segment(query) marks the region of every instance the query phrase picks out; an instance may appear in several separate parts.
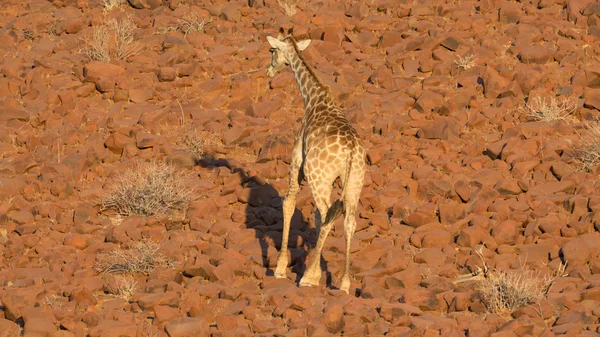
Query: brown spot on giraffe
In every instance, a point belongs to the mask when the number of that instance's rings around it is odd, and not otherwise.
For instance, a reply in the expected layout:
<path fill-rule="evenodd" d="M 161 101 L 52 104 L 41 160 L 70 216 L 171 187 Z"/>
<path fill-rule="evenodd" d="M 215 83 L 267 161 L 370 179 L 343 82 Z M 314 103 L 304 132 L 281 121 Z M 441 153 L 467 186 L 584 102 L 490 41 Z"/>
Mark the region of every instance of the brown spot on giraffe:
<path fill-rule="evenodd" d="M 302 96 L 305 107 L 305 114 L 293 148 L 289 180 L 289 190 L 283 202 L 283 234 L 281 248 L 278 258 L 275 276 L 279 278 L 285 278 L 289 261 L 287 251 L 291 218 L 295 208 L 296 196 L 299 190 L 298 173 L 304 172 L 319 212 L 316 222 L 319 236 L 311 258 L 299 286 L 309 286 L 318 285 L 322 274 L 320 263 L 322 249 L 335 220 L 340 213 L 344 212 L 344 231 L 346 242 L 345 265 L 340 288 L 348 294 L 351 282 L 349 269 L 350 261 L 350 243 L 356 227 L 356 211 L 363 184 L 366 167 L 366 153 L 362 142 L 353 126 L 345 117 L 327 87 L 316 76 L 312 70 L 306 63 L 300 52 L 308 47 L 311 41 L 307 40 L 297 42 L 293 37 L 277 38 L 267 36 L 271 48 L 272 58 L 266 74 L 271 77 L 287 66 L 291 67 Z M 339 176 L 342 180 L 343 187 L 341 199 L 331 204 L 332 184 Z"/>

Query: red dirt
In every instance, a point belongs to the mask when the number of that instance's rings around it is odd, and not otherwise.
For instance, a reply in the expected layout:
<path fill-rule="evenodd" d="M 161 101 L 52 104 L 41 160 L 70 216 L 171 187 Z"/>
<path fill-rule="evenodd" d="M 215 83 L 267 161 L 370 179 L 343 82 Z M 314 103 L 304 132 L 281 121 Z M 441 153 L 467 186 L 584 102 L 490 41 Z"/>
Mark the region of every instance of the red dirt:
<path fill-rule="evenodd" d="M 600 331 L 600 195 L 595 166 L 589 174 L 578 169 L 575 148 L 588 123 L 599 118 L 600 3 L 586 0 L 518 2 L 496 1 L 429 1 L 406 3 L 399 1 L 300 1 L 293 16 L 287 16 L 275 0 L 233 1 L 133 0 L 109 11 L 101 0 L 4 1 L 0 13 L 0 309 L 0 336 L 317 336 L 339 334 L 346 336 L 509 336 L 598 335 Z M 292 223 L 289 280 L 278 280 L 271 276 L 281 239 L 281 197 L 287 191 L 287 171 L 294 134 L 303 113 L 302 101 L 289 69 L 270 79 L 263 74 L 271 56 L 264 36 L 277 34 L 280 27 L 293 28 L 296 39 L 314 39 L 304 54 L 308 62 L 331 89 L 366 143 L 370 164 L 362 194 L 357 230 L 352 245 L 352 295 L 337 290 L 343 267 L 344 239 L 340 221 L 329 237 L 323 255 L 324 276 L 320 288 L 298 288 L 296 284 L 315 239 L 314 206 L 308 187 L 303 184 Z M 118 218 L 98 203 L 123 171 L 149 158 L 174 164 L 195 197 L 180 215 Z M 484 266 L 476 251 L 483 243 L 482 257 L 493 272 L 528 269 L 550 276 L 566 261 L 566 272 L 554 280 L 544 299 L 512 312 L 489 313 L 475 281 L 454 284 L 455 278 Z M 161 252 L 174 263 L 131 278 L 135 287 L 130 297 L 116 297 L 122 276 L 95 269 L 99 257 L 120 247 L 126 250 L 144 238 L 161 243 Z M 131 16 L 135 46 L 108 62 L 92 61 L 82 52 L 94 29 L 117 18 L 117 23 Z M 578 103 L 572 119 L 556 122 L 534 121 L 523 108 L 528 97 L 570 96 Z M 185 143 L 185 136 L 196 134 L 204 143 L 200 160 Z M 203 32 L 193 30 L 203 21 Z"/>

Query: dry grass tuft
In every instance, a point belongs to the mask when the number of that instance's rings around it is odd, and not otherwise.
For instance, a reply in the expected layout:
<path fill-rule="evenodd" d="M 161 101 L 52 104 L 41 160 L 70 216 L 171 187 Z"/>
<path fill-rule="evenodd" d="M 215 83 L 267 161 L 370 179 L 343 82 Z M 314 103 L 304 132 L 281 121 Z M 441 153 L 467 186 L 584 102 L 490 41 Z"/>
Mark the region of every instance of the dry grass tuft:
<path fill-rule="evenodd" d="M 530 304 L 542 301 L 545 297 L 547 289 L 549 285 L 535 273 L 531 271 L 512 271 L 510 272 L 504 272 L 490 273 L 479 285 L 478 289 L 482 295 L 483 302 L 491 313 L 500 313 L 516 310 Z"/>
<path fill-rule="evenodd" d="M 538 121 L 551 122 L 570 119 L 577 108 L 577 104 L 575 100 L 568 98 L 562 98 L 552 97 L 548 99 L 541 97 L 535 97 L 527 102 L 526 106 L 524 108 L 524 112 Z"/>
<path fill-rule="evenodd" d="M 587 132 L 580 136 L 580 140 L 579 143 L 575 149 L 575 159 L 580 169 L 585 172 L 589 172 L 600 164 L 600 123 L 596 122 L 595 123 L 589 124 Z"/>
<path fill-rule="evenodd" d="M 132 276 L 125 276 L 121 277 L 116 277 L 116 290 L 114 295 L 118 297 L 122 298 L 129 302 L 133 301 L 133 296 L 137 289 L 137 283 Z"/>
<path fill-rule="evenodd" d="M 97 271 L 107 273 L 124 273 L 132 275 L 138 273 L 148 274 L 154 270 L 157 266 L 173 267 L 173 261 L 165 257 L 160 250 L 160 245 L 150 240 L 144 239 L 134 243 L 130 248 L 126 250 L 119 248 L 104 254 L 100 254 L 97 258 L 95 268 Z M 135 281 L 128 282 L 124 277 L 122 285 L 117 285 L 118 292 L 122 291 L 126 296 L 129 291 L 132 295 L 135 290 Z"/>
<path fill-rule="evenodd" d="M 457 60 L 453 61 L 457 66 L 466 70 L 473 68 L 476 64 L 476 56 L 474 55 L 467 55 L 463 56 L 457 56 Z"/>
<path fill-rule="evenodd" d="M 184 15 L 178 22 L 175 26 L 161 27 L 157 28 L 156 34 L 165 34 L 169 32 L 181 32 L 185 36 L 192 32 L 199 32 L 204 33 L 206 26 L 213 21 L 209 18 L 200 18 L 196 12 L 191 12 Z"/>
<path fill-rule="evenodd" d="M 179 208 L 190 200 L 191 192 L 185 186 L 182 175 L 176 173 L 173 167 L 167 164 L 151 161 L 152 162 L 139 163 L 132 169 L 125 173 L 113 183 L 108 194 L 102 202 L 103 209 L 108 209 L 115 210 L 118 214 L 127 216 L 132 215 L 136 215 L 151 216 L 157 214 L 167 214 L 174 210 Z"/>
<path fill-rule="evenodd" d="M 200 19 L 200 18 L 196 12 L 190 12 L 182 17 L 179 21 L 177 28 L 178 31 L 182 32 L 185 36 L 191 32 L 204 32 L 206 24 L 210 23 L 212 20 L 205 18 Z"/>
<path fill-rule="evenodd" d="M 539 273 L 534 271 L 522 268 L 521 269 L 507 272 L 489 272 L 483 280 L 478 284 L 478 289 L 482 296 L 483 302 L 489 311 L 498 314 L 507 312 L 511 312 L 531 304 L 539 303 L 545 299 L 551 286 L 556 279 L 565 275 L 566 264 L 561 263 L 558 269 L 551 276 L 541 277 Z"/>
<path fill-rule="evenodd" d="M 112 59 L 123 60 L 135 55 L 140 51 L 140 47 L 138 43 L 134 41 L 133 32 L 137 27 L 131 18 L 126 18 L 120 21 L 112 19 L 100 26 L 94 27 L 90 36 L 86 37 L 83 41 L 84 46 L 80 51 L 84 56 L 93 61 L 110 62 Z"/>
<path fill-rule="evenodd" d="M 103 0 L 104 11 L 105 13 L 113 10 L 114 9 L 122 8 L 120 7 L 127 1 L 121 0 Z"/>
<path fill-rule="evenodd" d="M 216 135 L 206 132 L 202 132 L 199 134 L 196 132 L 190 132 L 185 135 L 183 139 L 181 139 L 180 144 L 194 155 L 194 160 L 200 160 L 206 155 L 207 149 L 213 146 L 218 146 L 220 142 Z"/>
<path fill-rule="evenodd" d="M 298 0 L 277 0 L 277 2 L 283 9 L 286 16 L 292 16 L 296 14 L 296 6 L 298 2 Z"/>

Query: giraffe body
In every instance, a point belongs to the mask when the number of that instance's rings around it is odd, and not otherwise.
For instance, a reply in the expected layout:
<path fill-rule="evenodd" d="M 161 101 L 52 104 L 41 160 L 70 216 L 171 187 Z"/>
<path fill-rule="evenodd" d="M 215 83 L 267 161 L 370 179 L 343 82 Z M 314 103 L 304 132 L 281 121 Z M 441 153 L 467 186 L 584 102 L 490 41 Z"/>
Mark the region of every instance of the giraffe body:
<path fill-rule="evenodd" d="M 319 212 L 315 220 L 318 232 L 318 239 L 311 258 L 300 282 L 300 286 L 309 286 L 318 285 L 322 274 L 320 263 L 322 248 L 335 220 L 340 214 L 344 212 L 344 231 L 346 242 L 345 266 L 340 288 L 348 294 L 351 281 L 349 272 L 350 256 L 350 243 L 356 227 L 356 210 L 364 181 L 366 153 L 356 131 L 335 102 L 328 88 L 320 82 L 301 56 L 300 51 L 308 47 L 310 40 L 296 42 L 291 36 L 284 39 L 267 36 L 271 48 L 272 59 L 266 74 L 272 77 L 280 70 L 289 65 L 292 69 L 304 101 L 305 111 L 300 130 L 296 133 L 290 168 L 289 189 L 283 203 L 283 218 L 284 223 L 281 250 L 278 257 L 275 277 L 285 278 L 289 261 L 287 251 L 290 223 L 295 208 L 296 198 L 303 173 L 309 185 Z M 332 185 L 339 176 L 343 186 L 342 194 L 339 200 L 331 204 Z"/>

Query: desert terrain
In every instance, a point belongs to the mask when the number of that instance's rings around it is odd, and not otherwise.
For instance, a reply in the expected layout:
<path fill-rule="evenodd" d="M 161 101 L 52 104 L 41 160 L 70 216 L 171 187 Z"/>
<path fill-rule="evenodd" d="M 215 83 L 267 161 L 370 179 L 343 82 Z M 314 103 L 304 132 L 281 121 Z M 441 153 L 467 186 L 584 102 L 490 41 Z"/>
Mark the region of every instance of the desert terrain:
<path fill-rule="evenodd" d="M 600 198 L 598 178 L 600 158 L 600 2 L 585 0 L 485 1 L 375 0 L 322 1 L 112 0 L 2 0 L 0 16 L 0 336 L 89 337 L 278 336 L 597 336 L 600 332 Z M 368 164 L 351 251 L 352 284 L 349 295 L 339 290 L 345 248 L 342 221 L 338 220 L 325 245 L 321 262 L 323 273 L 320 287 L 297 287 L 316 239 L 315 206 L 307 184 L 302 184 L 291 226 L 288 279 L 277 279 L 272 275 L 282 237 L 282 197 L 287 192 L 291 147 L 305 111 L 291 69 L 270 78 L 264 76 L 271 57 L 265 37 L 293 27 L 295 39 L 313 39 L 303 55 L 323 83 L 327 84 L 368 149 Z M 336 181 L 334 197 L 342 190 Z"/>

